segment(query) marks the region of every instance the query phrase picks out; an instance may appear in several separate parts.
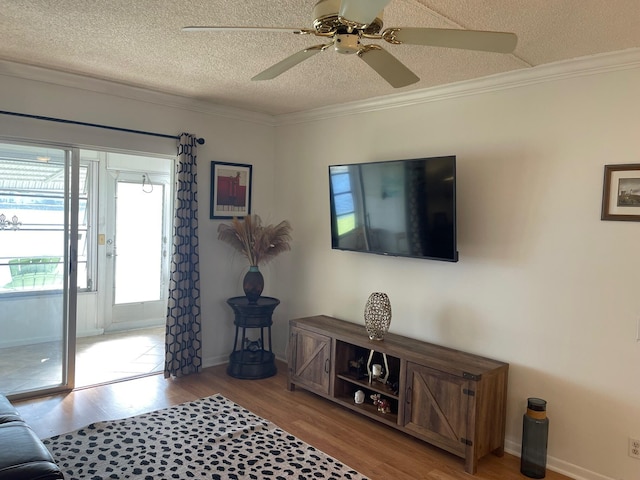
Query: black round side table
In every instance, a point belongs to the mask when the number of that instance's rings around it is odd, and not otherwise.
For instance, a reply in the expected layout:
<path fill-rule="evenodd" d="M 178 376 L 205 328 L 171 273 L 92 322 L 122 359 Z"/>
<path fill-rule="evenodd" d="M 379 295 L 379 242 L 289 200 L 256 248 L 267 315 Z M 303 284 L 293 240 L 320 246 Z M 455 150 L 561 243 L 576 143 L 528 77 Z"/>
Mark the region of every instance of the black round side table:
<path fill-rule="evenodd" d="M 260 297 L 254 305 L 250 303 L 246 296 L 234 297 L 227 300 L 235 315 L 235 335 L 233 351 L 230 355 L 227 374 L 235 378 L 248 379 L 257 379 L 270 377 L 276 374 L 275 356 L 272 351 L 271 335 L 272 313 L 281 301 L 272 297 Z M 246 335 L 246 329 L 260 329 L 259 339 L 251 340 Z M 265 342 L 265 328 L 268 333 L 268 346 Z M 240 329 L 242 331 L 239 343 Z"/>

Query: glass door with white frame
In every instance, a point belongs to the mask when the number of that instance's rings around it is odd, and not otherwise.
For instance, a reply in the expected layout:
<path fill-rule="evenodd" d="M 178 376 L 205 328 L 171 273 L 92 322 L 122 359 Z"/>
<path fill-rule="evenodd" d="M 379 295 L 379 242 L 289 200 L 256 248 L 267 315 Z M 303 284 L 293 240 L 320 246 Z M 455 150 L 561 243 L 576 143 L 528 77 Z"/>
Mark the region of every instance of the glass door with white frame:
<path fill-rule="evenodd" d="M 87 252 L 83 245 L 87 237 L 88 225 L 83 220 L 87 207 L 86 188 L 90 179 L 90 170 L 87 165 L 80 166 L 78 150 L 49 146 L 0 143 L 0 392 L 6 395 L 25 395 L 73 388 L 74 370 L 73 357 L 77 290 L 87 287 L 86 260 L 81 269 L 86 272 L 80 285 L 77 280 L 78 252 Z M 78 193 L 80 185 L 85 194 L 82 198 Z"/>
<path fill-rule="evenodd" d="M 108 194 L 106 236 L 106 284 L 107 304 L 111 309 L 105 317 L 105 331 L 118 331 L 135 328 L 161 326 L 165 325 L 168 293 L 168 282 L 171 197 L 170 180 L 173 160 L 108 154 L 107 168 L 111 179 Z"/>

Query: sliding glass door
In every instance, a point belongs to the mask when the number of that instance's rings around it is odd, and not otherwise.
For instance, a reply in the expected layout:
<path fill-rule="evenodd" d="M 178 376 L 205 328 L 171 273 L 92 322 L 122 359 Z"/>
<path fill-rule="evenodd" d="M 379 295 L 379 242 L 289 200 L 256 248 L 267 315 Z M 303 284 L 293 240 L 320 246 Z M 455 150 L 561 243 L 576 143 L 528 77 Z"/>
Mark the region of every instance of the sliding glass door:
<path fill-rule="evenodd" d="M 79 193 L 81 183 L 86 184 L 89 171 L 86 166 L 81 169 L 77 150 L 46 146 L 0 143 L 0 333 L 0 392 L 6 395 L 14 395 L 67 389 L 73 387 L 75 322 L 76 311 L 78 251 L 83 251 L 82 243 L 86 236 L 86 221 L 82 224 L 83 235 L 79 235 L 79 219 L 86 208 L 86 201 L 81 201 Z"/>
<path fill-rule="evenodd" d="M 170 237 L 173 159 L 91 150 L 0 141 L 0 393 L 24 396 L 105 382 L 159 370 L 163 366 L 164 344 L 156 349 L 158 331 L 165 323 L 168 288 L 168 246 Z M 136 343 L 127 336 L 127 331 L 148 329 Z"/>

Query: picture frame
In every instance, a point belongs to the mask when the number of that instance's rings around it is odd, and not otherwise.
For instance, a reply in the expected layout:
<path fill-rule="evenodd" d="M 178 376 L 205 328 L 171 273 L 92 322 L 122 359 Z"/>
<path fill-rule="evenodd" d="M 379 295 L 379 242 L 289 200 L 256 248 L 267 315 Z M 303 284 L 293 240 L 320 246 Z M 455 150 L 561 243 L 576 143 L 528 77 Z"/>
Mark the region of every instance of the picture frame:
<path fill-rule="evenodd" d="M 601 220 L 634 221 L 640 221 L 640 164 L 617 164 L 613 165 L 605 165 L 604 170 L 604 179 Z"/>
<path fill-rule="evenodd" d="M 243 217 L 251 214 L 252 166 L 253 165 L 211 161 L 211 188 L 210 211 L 210 219 L 230 219 L 236 217 Z"/>

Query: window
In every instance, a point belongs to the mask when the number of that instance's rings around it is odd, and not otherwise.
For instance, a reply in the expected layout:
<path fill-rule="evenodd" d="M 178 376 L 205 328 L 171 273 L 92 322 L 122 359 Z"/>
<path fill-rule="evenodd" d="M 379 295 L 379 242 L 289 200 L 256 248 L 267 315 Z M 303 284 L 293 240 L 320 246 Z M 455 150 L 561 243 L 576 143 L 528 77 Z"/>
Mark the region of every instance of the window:
<path fill-rule="evenodd" d="M 332 190 L 338 226 L 337 227 L 338 235 L 342 235 L 351 231 L 355 228 L 355 217 L 354 200 L 351 183 L 351 177 L 348 171 L 348 167 L 336 167 L 332 168 L 331 175 Z"/>
<path fill-rule="evenodd" d="M 65 159 L 72 151 L 53 147 L 0 144 L 0 294 L 31 292 L 63 289 L 64 243 Z M 92 198 L 91 183 L 94 168 L 90 162 L 81 162 L 80 179 L 78 250 L 78 288 L 83 290 L 92 289 L 92 277 L 93 263 L 90 259 L 89 246 L 90 223 L 94 202 Z"/>

